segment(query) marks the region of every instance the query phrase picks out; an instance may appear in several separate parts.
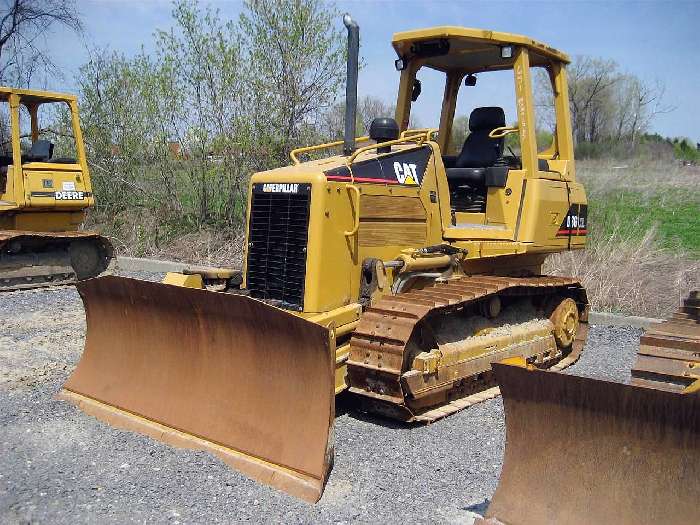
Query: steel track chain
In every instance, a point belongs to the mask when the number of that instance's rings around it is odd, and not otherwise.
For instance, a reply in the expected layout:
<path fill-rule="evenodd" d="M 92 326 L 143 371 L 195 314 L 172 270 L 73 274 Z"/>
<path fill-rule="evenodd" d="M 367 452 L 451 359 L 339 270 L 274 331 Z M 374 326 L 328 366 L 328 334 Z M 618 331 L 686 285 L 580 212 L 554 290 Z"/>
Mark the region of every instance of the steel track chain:
<path fill-rule="evenodd" d="M 360 322 L 351 339 L 348 372 L 350 391 L 361 396 L 365 409 L 402 420 L 428 422 L 434 421 L 471 405 L 499 395 L 495 382 L 487 377 L 476 392 L 460 396 L 448 403 L 415 413 L 407 406 L 401 376 L 406 371 L 405 358 L 407 349 L 423 319 L 435 312 L 449 312 L 475 304 L 494 294 L 514 294 L 530 295 L 538 293 L 554 294 L 562 291 L 576 300 L 580 311 L 580 327 L 570 353 L 557 359 L 550 368 L 558 371 L 577 361 L 586 340 L 588 304 L 585 291 L 577 279 L 545 276 L 533 277 L 470 276 L 433 284 L 425 288 L 397 295 L 385 296 L 363 312 Z M 490 377 L 490 365 L 481 371 Z M 455 384 L 466 378 L 457 377 Z"/>

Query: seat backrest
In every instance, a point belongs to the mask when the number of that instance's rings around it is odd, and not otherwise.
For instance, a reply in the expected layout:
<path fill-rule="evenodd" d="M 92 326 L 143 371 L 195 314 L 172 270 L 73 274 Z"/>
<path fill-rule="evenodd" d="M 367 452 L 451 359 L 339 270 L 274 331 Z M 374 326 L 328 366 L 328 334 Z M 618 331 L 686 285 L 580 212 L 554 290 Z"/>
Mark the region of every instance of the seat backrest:
<path fill-rule="evenodd" d="M 29 158 L 34 161 L 42 161 L 46 162 L 50 160 L 53 154 L 54 144 L 48 140 L 42 139 L 35 141 L 32 145 L 28 155 Z"/>
<path fill-rule="evenodd" d="M 505 126 L 505 115 L 503 109 L 499 107 L 481 107 L 473 110 L 469 119 L 469 128 L 470 132 L 465 141 L 462 149 L 455 163 L 455 167 L 464 168 L 482 168 L 492 166 L 502 154 L 504 145 L 504 138 L 493 139 L 488 136 L 493 129 Z"/>

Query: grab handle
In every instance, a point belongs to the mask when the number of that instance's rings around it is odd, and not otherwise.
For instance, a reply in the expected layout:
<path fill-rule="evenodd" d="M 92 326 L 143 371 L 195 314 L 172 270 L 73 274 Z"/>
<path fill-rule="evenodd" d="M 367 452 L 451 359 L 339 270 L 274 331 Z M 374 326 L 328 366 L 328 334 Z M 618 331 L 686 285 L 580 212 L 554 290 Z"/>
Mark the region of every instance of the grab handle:
<path fill-rule="evenodd" d="M 489 134 L 489 138 L 502 138 L 511 133 L 518 132 L 519 129 L 517 125 L 512 127 L 498 127 L 492 130 Z"/>
<path fill-rule="evenodd" d="M 355 210 L 354 225 L 352 230 L 346 231 L 343 233 L 347 238 L 353 236 L 358 232 L 360 223 L 360 198 L 361 194 L 359 188 L 356 186 L 351 184 L 347 186 L 348 193 L 355 193 Z"/>

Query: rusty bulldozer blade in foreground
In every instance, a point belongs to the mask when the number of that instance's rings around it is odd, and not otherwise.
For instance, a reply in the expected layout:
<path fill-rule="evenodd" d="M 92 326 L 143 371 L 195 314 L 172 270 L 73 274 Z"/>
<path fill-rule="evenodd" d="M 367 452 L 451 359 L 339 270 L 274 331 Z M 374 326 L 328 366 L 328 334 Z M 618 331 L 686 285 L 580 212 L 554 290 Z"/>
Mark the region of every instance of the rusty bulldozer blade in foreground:
<path fill-rule="evenodd" d="M 500 482 L 486 515 L 485 523 L 528 524 L 558 523 L 567 524 L 613 523 L 617 524 L 698 523 L 700 518 L 700 395 L 675 393 L 546 371 L 532 370 L 505 364 L 494 364 L 493 368 L 503 396 L 506 418 L 506 449 Z"/>
<path fill-rule="evenodd" d="M 118 427 L 140 432 L 175 446 L 208 450 L 248 476 L 310 502 L 319 500 L 332 460 L 332 430 L 334 418 L 333 366 L 328 330 L 287 312 L 246 297 L 117 277 L 102 277 L 77 284 L 85 306 L 87 321 L 86 351 L 58 397 L 76 403 L 82 410 Z"/>

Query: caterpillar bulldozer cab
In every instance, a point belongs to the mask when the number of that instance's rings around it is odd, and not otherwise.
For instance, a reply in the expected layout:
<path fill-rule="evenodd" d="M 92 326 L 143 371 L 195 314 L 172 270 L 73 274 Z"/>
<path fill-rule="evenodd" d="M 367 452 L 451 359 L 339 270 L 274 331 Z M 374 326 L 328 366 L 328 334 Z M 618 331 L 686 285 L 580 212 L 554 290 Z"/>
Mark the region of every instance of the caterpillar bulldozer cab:
<path fill-rule="evenodd" d="M 334 395 L 348 389 L 361 409 L 405 421 L 431 422 L 499 393 L 490 363 L 515 355 L 538 367 L 560 369 L 576 361 L 585 340 L 588 304 L 585 291 L 575 278 L 542 276 L 541 266 L 548 254 L 584 247 L 586 236 L 586 195 L 576 179 L 567 94 L 566 55 L 523 36 L 457 27 L 442 27 L 399 33 L 392 38 L 400 76 L 395 118 L 379 118 L 372 123 L 369 136 L 355 137 L 359 27 L 346 15 L 349 51 L 344 140 L 292 150 L 290 165 L 252 175 L 250 183 L 244 268 L 240 274 L 227 269 L 205 269 L 167 275 L 162 284 L 108 276 L 78 285 L 87 312 L 88 328 L 84 355 L 60 395 L 106 421 L 177 444 L 210 450 L 249 475 L 312 502 L 320 497 L 331 464 Z M 455 153 L 448 151 L 457 99 L 478 77 L 509 70 L 515 110 L 508 120 L 500 106 L 482 106 L 469 116 L 470 133 Z M 408 123 L 419 87 L 416 76 L 429 69 L 444 78 L 439 127 L 409 130 Z M 550 146 L 537 152 L 532 83 L 533 69 L 543 68 L 552 86 L 557 128 Z M 518 138 L 516 147 L 505 148 L 509 134 Z"/>
<path fill-rule="evenodd" d="M 441 196 L 443 238 L 456 240 L 479 239 L 531 242 L 549 251 L 565 248 L 581 248 L 585 242 L 586 201 L 582 187 L 575 183 L 575 171 L 565 66 L 569 60 L 565 54 L 526 37 L 473 29 L 445 27 L 400 33 L 394 36 L 393 45 L 397 53 L 396 68 L 401 70 L 401 76 L 396 118 L 402 131 L 408 126 L 412 106 L 421 95 L 421 73 L 427 69 L 438 72 L 443 76 L 444 92 L 436 139 L 444 169 L 449 197 Z M 513 72 L 497 78 L 502 82 L 511 82 L 515 113 L 509 116 L 510 125 L 506 125 L 506 115 L 501 107 L 475 107 L 468 117 L 469 134 L 457 151 L 449 151 L 458 97 L 469 99 L 478 81 L 487 80 L 489 75 L 500 71 Z M 539 69 L 550 78 L 555 124 L 552 143 L 538 152 L 532 76 Z M 545 209 L 562 186 L 566 183 L 574 208 L 556 216 Z M 519 196 L 532 199 L 554 224 L 548 224 L 539 213 L 522 213 L 533 210 L 529 202 L 519 203 Z M 515 138 L 517 152 L 504 144 L 507 138 Z"/>
<path fill-rule="evenodd" d="M 113 250 L 108 240 L 95 233 L 80 231 L 87 209 L 95 205 L 78 116 L 77 99 L 74 95 L 0 87 L 0 291 L 64 283 L 96 276 L 106 269 L 112 257 Z"/>

